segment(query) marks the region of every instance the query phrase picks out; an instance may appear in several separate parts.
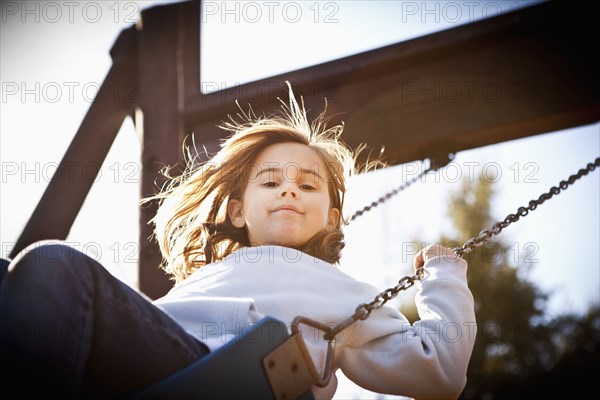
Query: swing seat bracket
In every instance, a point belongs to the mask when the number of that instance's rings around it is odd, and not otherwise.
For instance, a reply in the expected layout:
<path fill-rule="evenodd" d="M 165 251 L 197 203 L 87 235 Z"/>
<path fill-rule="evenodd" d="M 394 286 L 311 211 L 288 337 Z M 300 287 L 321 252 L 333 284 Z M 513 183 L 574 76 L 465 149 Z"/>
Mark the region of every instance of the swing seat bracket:
<path fill-rule="evenodd" d="M 299 334 L 294 334 L 263 359 L 263 366 L 268 380 L 274 395 L 277 400 L 286 400 L 295 399 L 299 397 L 309 389 L 314 383 L 311 373 L 304 359 L 303 352 L 299 344 L 302 339 Z"/>

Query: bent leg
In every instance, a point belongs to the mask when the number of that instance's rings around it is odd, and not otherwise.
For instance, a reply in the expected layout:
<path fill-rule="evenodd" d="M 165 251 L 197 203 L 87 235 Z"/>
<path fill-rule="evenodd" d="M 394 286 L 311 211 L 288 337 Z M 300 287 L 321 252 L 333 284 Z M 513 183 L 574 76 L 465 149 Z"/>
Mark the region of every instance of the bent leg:
<path fill-rule="evenodd" d="M 0 287 L 0 361 L 5 369 L 10 367 L 12 378 L 19 375 L 32 378 L 32 385 L 24 389 L 39 389 L 45 394 L 54 392 L 76 396 L 98 394 L 127 394 L 143 388 L 175 372 L 208 353 L 206 346 L 188 334 L 169 317 L 134 290 L 114 277 L 96 261 L 71 247 L 61 244 L 39 243 L 29 247 L 12 261 Z M 39 387 L 36 381 L 48 386 Z"/>

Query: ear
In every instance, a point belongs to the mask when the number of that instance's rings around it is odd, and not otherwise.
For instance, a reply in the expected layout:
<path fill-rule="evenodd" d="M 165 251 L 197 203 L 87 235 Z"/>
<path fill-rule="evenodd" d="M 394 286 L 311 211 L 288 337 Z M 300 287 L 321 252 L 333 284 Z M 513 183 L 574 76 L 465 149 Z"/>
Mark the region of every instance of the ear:
<path fill-rule="evenodd" d="M 227 209 L 227 213 L 233 225 L 237 228 L 241 228 L 245 226 L 245 220 L 243 216 L 243 212 L 242 205 L 241 201 L 233 199 L 230 199 L 228 203 Z"/>
<path fill-rule="evenodd" d="M 338 227 L 339 225 L 340 211 L 336 208 L 330 208 L 329 211 L 328 215 L 327 230 L 331 230 Z"/>

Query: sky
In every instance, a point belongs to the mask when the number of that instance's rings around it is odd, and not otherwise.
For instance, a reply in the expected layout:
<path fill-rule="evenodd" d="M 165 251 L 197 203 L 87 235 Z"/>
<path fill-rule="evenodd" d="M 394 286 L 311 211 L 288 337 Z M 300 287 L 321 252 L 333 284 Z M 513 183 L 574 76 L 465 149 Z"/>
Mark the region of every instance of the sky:
<path fill-rule="evenodd" d="M 109 51 L 120 31 L 136 22 L 141 9 L 171 1 L 8 2 L 1 2 L 0 51 L 1 108 L 0 113 L 0 234 L 1 256 L 7 257 L 46 187 L 86 113 L 111 64 Z M 406 2 L 376 1 L 228 2 L 204 2 L 201 30 L 201 91 L 210 92 L 393 43 L 533 4 L 529 2 L 504 1 L 440 2 Z M 450 193 L 459 189 L 461 179 L 474 180 L 480 172 L 493 181 L 496 194 L 492 204 L 493 216 L 499 221 L 600 156 L 600 123 L 459 152 L 450 167 L 413 186 L 346 227 L 346 242 L 341 265 L 350 275 L 384 289 L 393 285 L 410 270 L 414 252 L 410 242 L 417 237 L 427 245 L 453 230 L 446 211 Z M 502 232 L 501 239 L 510 244 L 515 265 L 528 264 L 531 278 L 550 294 L 549 310 L 552 315 L 568 311 L 583 312 L 590 305 L 600 303 L 600 171 L 595 171 Z M 141 139 L 128 118 L 124 123 L 66 241 L 102 262 L 109 271 L 133 287 L 137 286 L 138 209 Z M 412 177 L 421 165 L 417 162 L 394 166 L 351 180 L 346 211 L 348 215 Z M 343 377 L 336 397 L 379 397 L 344 382 Z M 409 291 L 396 300 L 401 303 L 415 294 Z"/>

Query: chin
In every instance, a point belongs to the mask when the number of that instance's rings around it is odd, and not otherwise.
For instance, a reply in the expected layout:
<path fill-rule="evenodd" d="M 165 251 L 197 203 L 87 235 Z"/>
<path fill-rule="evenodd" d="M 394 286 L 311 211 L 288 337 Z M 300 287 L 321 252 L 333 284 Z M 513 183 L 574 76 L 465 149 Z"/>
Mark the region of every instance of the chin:
<path fill-rule="evenodd" d="M 282 236 L 280 236 L 274 240 L 262 242 L 271 245 L 275 245 L 287 247 L 297 248 L 301 247 L 305 242 L 306 244 L 306 240 L 301 240 L 293 238 L 282 239 Z"/>

